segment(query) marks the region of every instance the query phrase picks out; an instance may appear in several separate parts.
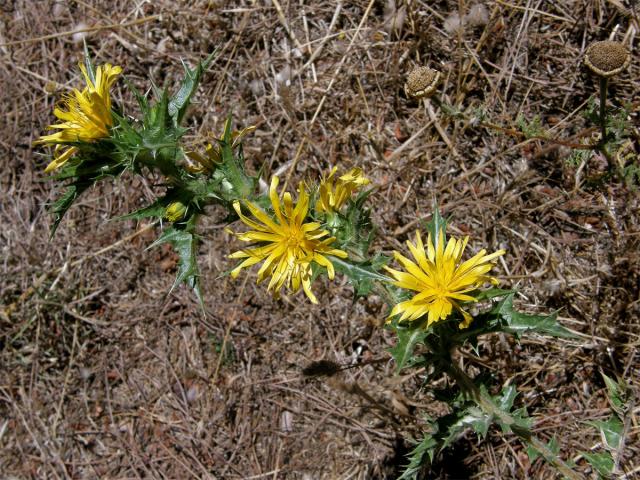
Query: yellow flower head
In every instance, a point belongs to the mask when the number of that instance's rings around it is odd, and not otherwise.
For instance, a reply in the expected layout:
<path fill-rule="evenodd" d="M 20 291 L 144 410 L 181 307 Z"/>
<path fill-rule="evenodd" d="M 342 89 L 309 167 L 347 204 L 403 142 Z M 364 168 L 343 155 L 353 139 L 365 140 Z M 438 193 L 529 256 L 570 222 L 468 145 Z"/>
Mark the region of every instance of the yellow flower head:
<path fill-rule="evenodd" d="M 62 100 L 62 106 L 54 108 L 54 115 L 63 122 L 61 123 L 50 125 L 48 129 L 57 129 L 61 131 L 48 135 L 42 136 L 34 143 L 55 145 L 54 160 L 46 167 L 45 172 L 49 172 L 62 166 L 78 149 L 74 146 L 63 147 L 64 144 L 82 142 L 90 143 L 109 136 L 109 129 L 113 124 L 111 108 L 110 88 L 122 71 L 121 67 L 108 64 L 96 67 L 95 78 L 95 83 L 90 77 L 84 65 L 80 64 L 81 71 L 88 85 L 81 91 L 75 89 Z"/>
<path fill-rule="evenodd" d="M 462 314 L 464 321 L 460 324 L 460 328 L 467 328 L 472 320 L 471 315 L 462 309 L 459 303 L 477 300 L 468 293 L 481 287 L 488 282 L 495 285 L 498 283 L 497 279 L 486 275 L 493 266 L 492 261 L 505 253 L 504 249 L 488 255 L 484 249 L 470 259 L 461 263 L 461 258 L 468 241 L 468 236 L 461 240 L 450 238 L 445 248 L 443 231 L 439 232 L 437 244 L 433 244 L 431 235 L 428 236 L 426 252 L 419 231 L 416 231 L 416 245 L 407 240 L 407 245 L 416 263 L 394 251 L 394 258 L 405 268 L 406 272 L 399 271 L 385 267 L 396 280 L 392 283 L 398 287 L 419 292 L 410 299 L 397 304 L 391 311 L 390 318 L 401 313 L 400 321 L 417 319 L 428 314 L 427 326 L 449 316 L 454 308 Z"/>
<path fill-rule="evenodd" d="M 272 178 L 269 195 L 275 216 L 274 219 L 253 203 L 246 201 L 244 203 L 255 219 L 250 219 L 243 214 L 238 201 L 234 202 L 234 208 L 242 221 L 253 230 L 235 235 L 244 242 L 258 242 L 257 246 L 232 253 L 229 258 L 244 259 L 230 274 L 235 279 L 242 269 L 263 262 L 258 274 L 258 283 L 270 276 L 268 291 L 273 290 L 276 299 L 283 285 L 295 293 L 302 287 L 307 296 L 314 304 L 318 302 L 311 290 L 311 263 L 315 262 L 327 269 L 329 279 L 333 279 L 335 274 L 333 265 L 327 255 L 346 258 L 347 252 L 329 247 L 336 239 L 332 237 L 327 238 L 328 232 L 321 229 L 320 223 L 314 222 L 304 223 L 309 207 L 309 195 L 300 183 L 298 203 L 294 206 L 291 194 L 287 192 L 283 194 L 282 205 L 276 190 L 279 180 L 277 176 Z"/>
<path fill-rule="evenodd" d="M 361 187 L 370 183 L 368 179 L 364 176 L 361 169 L 355 168 L 335 180 L 334 177 L 338 167 L 334 167 L 328 177 L 322 179 L 319 191 L 320 196 L 316 203 L 316 212 L 337 212 L 351 197 L 351 195 Z"/>

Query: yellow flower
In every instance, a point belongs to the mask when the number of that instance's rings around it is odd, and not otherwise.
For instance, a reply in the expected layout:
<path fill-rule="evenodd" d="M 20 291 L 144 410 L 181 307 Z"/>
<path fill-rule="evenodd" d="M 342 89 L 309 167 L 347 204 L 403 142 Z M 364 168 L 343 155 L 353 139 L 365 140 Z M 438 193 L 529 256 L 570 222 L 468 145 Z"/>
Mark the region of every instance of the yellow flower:
<path fill-rule="evenodd" d="M 179 201 L 171 202 L 166 208 L 164 217 L 170 221 L 175 222 L 181 220 L 185 215 L 187 211 L 187 206 L 183 204 L 183 203 Z"/>
<path fill-rule="evenodd" d="M 108 64 L 97 67 L 95 74 L 95 84 L 91 79 L 84 65 L 80 64 L 81 71 L 88 85 L 81 91 L 75 89 L 62 100 L 62 107 L 54 108 L 54 115 L 63 122 L 61 123 L 50 125 L 48 129 L 57 129 L 61 131 L 48 135 L 42 136 L 34 143 L 55 145 L 54 160 L 46 167 L 45 172 L 51 171 L 64 165 L 70 157 L 78 151 L 78 147 L 65 145 L 69 143 L 86 142 L 90 143 L 102 138 L 109 136 L 109 129 L 113 124 L 111 108 L 110 88 L 122 71 L 121 67 Z"/>
<path fill-rule="evenodd" d="M 398 287 L 419 292 L 410 299 L 397 304 L 391 311 L 390 318 L 401 313 L 400 321 L 417 319 L 428 314 L 427 326 L 449 316 L 454 308 L 461 313 L 464 319 L 459 328 L 467 328 L 472 320 L 472 316 L 462 309 L 459 302 L 477 301 L 469 293 L 481 287 L 487 282 L 497 285 L 497 279 L 486 275 L 493 266 L 492 261 L 505 253 L 504 249 L 488 255 L 484 249 L 467 261 L 461 263 L 461 258 L 468 241 L 468 236 L 461 240 L 450 238 L 445 248 L 443 231 L 439 232 L 438 242 L 435 246 L 429 234 L 426 252 L 419 231 L 416 231 L 416 245 L 407 240 L 408 247 L 417 264 L 395 251 L 393 256 L 407 271 L 403 272 L 384 267 L 396 279 L 392 283 Z"/>
<path fill-rule="evenodd" d="M 281 202 L 276 191 L 279 180 L 277 176 L 272 178 L 269 195 L 275 216 L 274 219 L 257 206 L 249 201 L 243 202 L 256 220 L 250 219 L 243 214 L 238 201 L 234 202 L 234 207 L 242 222 L 253 230 L 235 235 L 244 242 L 258 242 L 257 246 L 232 253 L 229 258 L 244 259 L 230 274 L 235 279 L 242 269 L 264 261 L 258 273 L 258 283 L 271 276 L 267 291 L 272 291 L 277 299 L 282 286 L 296 292 L 302 287 L 306 295 L 314 303 L 318 302 L 311 290 L 311 265 L 313 261 L 321 266 L 326 267 L 329 279 L 333 279 L 335 274 L 333 264 L 327 256 L 346 258 L 347 252 L 329 247 L 336 239 L 328 236 L 328 232 L 321 229 L 321 224 L 317 222 L 304 223 L 309 207 L 309 195 L 300 183 L 298 203 L 294 206 L 290 192 L 285 192 Z"/>
<path fill-rule="evenodd" d="M 368 179 L 364 176 L 361 169 L 355 168 L 340 177 L 335 182 L 334 177 L 338 167 L 334 167 L 328 177 L 322 179 L 319 191 L 320 196 L 316 203 L 316 212 L 337 212 L 351 197 L 351 195 L 361 187 L 370 183 Z"/>

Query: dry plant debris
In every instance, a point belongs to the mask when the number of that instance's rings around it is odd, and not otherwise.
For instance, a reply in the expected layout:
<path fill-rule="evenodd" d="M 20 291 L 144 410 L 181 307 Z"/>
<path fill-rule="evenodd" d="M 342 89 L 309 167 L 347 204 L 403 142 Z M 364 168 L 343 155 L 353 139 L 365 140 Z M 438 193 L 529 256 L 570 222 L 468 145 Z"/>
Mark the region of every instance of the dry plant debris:
<path fill-rule="evenodd" d="M 250 280 L 241 287 L 222 274 L 234 266 L 214 245 L 229 241 L 223 218 L 208 221 L 203 249 L 205 317 L 187 289 L 168 293 L 177 259 L 166 249 L 143 251 L 153 237 L 144 226 L 126 242 L 123 225 L 103 220 L 130 211 L 151 195 L 149 183 L 106 183 L 86 194 L 49 242 L 47 205 L 55 196 L 52 183 L 42 181 L 46 160 L 33 145 L 59 96 L 78 83 L 71 75 L 81 57 L 83 38 L 100 62 L 121 65 L 133 85 L 150 75 L 160 85 L 173 85 L 181 73 L 179 59 L 195 64 L 218 46 L 221 56 L 206 75 L 189 118 L 194 146 L 220 132 L 230 107 L 240 124 L 259 126 L 244 147 L 255 168 L 282 175 L 292 185 L 336 165 L 364 168 L 377 188 L 375 214 L 387 244 L 397 248 L 425 217 L 436 197 L 456 236 L 473 231 L 478 244 L 508 252 L 496 275 L 524 292 L 519 305 L 532 311 L 559 310 L 563 323 L 581 334 L 579 340 L 512 341 L 498 336 L 483 343 L 464 360 L 520 385 L 519 403 L 531 412 L 539 436 L 558 439 L 563 455 L 600 446 L 602 440 L 587 423 L 609 414 L 600 370 L 625 378 L 638 394 L 640 291 L 639 193 L 616 183 L 597 187 L 586 181 L 604 162 L 577 167 L 565 164 L 568 148 L 531 139 L 519 141 L 437 113 L 436 123 L 424 106 L 405 98 L 402 86 L 413 64 L 433 65 L 443 72 L 443 99 L 457 108 L 514 125 L 519 114 L 540 117 L 545 127 L 566 138 L 588 136 L 594 131 L 580 114 L 595 89 L 581 62 L 586 44 L 613 36 L 627 45 L 637 45 L 638 18 L 632 2 L 591 1 L 277 2 L 268 3 L 195 1 L 113 2 L 49 0 L 18 0 L 0 4 L 1 103 L 3 123 L 0 202 L 2 269 L 0 336 L 0 470 L 7 478 L 396 478 L 409 447 L 401 438 L 419 432 L 422 413 L 440 413 L 441 404 L 420 394 L 420 376 L 396 377 L 386 355 L 392 339 L 377 322 L 385 313 L 375 297 L 352 303 L 349 289 L 333 282 L 314 291 L 322 306 L 312 309 L 299 297 L 276 301 Z M 463 437 L 427 478 L 553 478 L 554 472 L 539 460 L 531 464 L 520 447 L 495 434 L 481 444 Z M 635 156 L 638 152 L 640 65 L 633 61 L 627 75 L 616 79 L 616 99 L 630 102 Z M 624 479 L 640 474 L 638 406 L 632 407 L 627 441 L 617 460 Z M 321 359 L 349 367 L 328 378 L 305 378 L 302 368 Z M 451 13 L 463 18 L 480 2 L 489 14 L 486 22 L 462 22 L 454 31 L 443 28 Z M 115 89 L 114 102 L 134 109 L 134 101 Z M 588 473 L 583 458 L 573 458 Z"/>

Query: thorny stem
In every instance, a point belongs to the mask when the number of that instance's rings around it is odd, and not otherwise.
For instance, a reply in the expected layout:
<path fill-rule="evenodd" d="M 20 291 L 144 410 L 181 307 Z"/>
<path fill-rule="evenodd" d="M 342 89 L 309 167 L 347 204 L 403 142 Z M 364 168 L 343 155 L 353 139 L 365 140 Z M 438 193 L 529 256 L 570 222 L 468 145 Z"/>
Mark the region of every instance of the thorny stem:
<path fill-rule="evenodd" d="M 517 420 L 513 416 L 499 408 L 489 396 L 484 393 L 477 387 L 469 376 L 453 361 L 449 361 L 445 367 L 448 374 L 455 380 L 458 385 L 466 394 L 473 401 L 486 413 L 498 419 L 501 424 L 507 427 L 524 443 L 532 447 L 536 450 L 565 477 L 571 480 L 581 480 L 582 477 L 554 453 L 550 450 L 546 444 L 537 438 L 527 429 L 518 424 Z"/>

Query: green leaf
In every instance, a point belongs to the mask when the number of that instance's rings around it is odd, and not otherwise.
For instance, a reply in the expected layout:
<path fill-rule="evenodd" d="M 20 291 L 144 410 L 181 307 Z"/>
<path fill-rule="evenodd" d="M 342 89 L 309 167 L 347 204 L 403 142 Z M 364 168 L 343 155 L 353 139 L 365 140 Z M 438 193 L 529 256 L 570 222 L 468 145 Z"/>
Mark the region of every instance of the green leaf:
<path fill-rule="evenodd" d="M 78 146 L 80 150 L 75 157 L 71 160 L 52 177 L 59 181 L 71 180 L 64 194 L 50 206 L 50 211 L 54 216 L 54 220 L 49 237 L 53 237 L 61 221 L 68 210 L 83 192 L 104 178 L 116 176 L 121 173 L 123 169 L 121 165 L 110 163 L 109 152 L 110 145 L 100 142 L 94 144 L 83 144 Z"/>
<path fill-rule="evenodd" d="M 446 448 L 452 444 L 463 435 L 464 431 L 470 428 L 483 437 L 487 434 L 489 428 L 494 419 L 491 415 L 483 412 L 476 404 L 469 402 L 464 402 L 463 404 L 456 407 L 452 413 L 441 417 L 436 420 L 437 428 L 434 429 L 436 433 L 434 435 L 438 442 L 439 451 Z"/>
<path fill-rule="evenodd" d="M 141 129 L 137 132 L 139 138 L 134 140 L 138 144 L 128 149 L 137 149 L 135 159 L 137 163 L 151 169 L 158 168 L 164 176 L 176 181 L 183 178 L 185 172 L 177 166 L 178 161 L 182 159 L 183 154 L 178 141 L 187 131 L 175 125 L 168 111 L 169 105 L 169 99 L 166 90 L 156 91 L 157 101 L 151 106 L 146 105 L 143 109 L 144 101 L 141 105 L 144 115 Z M 135 171 L 139 170 L 139 166 L 132 166 Z"/>
<path fill-rule="evenodd" d="M 471 406 L 467 408 L 467 413 L 460 421 L 463 425 L 468 425 L 472 428 L 474 432 L 484 439 L 486 437 L 489 428 L 493 422 L 493 417 L 485 413 L 479 407 Z"/>
<path fill-rule="evenodd" d="M 87 74 L 94 85 L 96 84 L 95 71 L 88 48 L 87 44 L 85 39 L 83 39 L 84 59 L 85 66 Z"/>
<path fill-rule="evenodd" d="M 173 118 L 175 128 L 180 125 L 188 107 L 192 96 L 198 86 L 203 72 L 207 69 L 214 57 L 217 51 L 213 51 L 204 61 L 199 63 L 195 69 L 190 69 L 183 61 L 184 73 L 184 77 L 181 85 L 178 91 L 170 99 L 168 105 L 168 113 Z"/>
<path fill-rule="evenodd" d="M 413 355 L 413 350 L 418 343 L 423 342 L 428 333 L 422 326 L 421 322 L 414 322 L 409 328 L 399 327 L 396 329 L 397 339 L 396 345 L 389 350 L 393 357 L 396 363 L 396 372 L 399 372 L 411 358 Z"/>
<path fill-rule="evenodd" d="M 478 291 L 479 292 L 470 292 L 469 295 L 474 297 L 478 301 L 490 300 L 495 298 L 505 296 L 516 292 L 513 290 L 509 290 L 497 288 L 490 288 L 490 289 Z"/>
<path fill-rule="evenodd" d="M 515 385 L 511 384 L 503 388 L 499 397 L 497 404 L 502 410 L 506 412 L 510 412 L 513 407 L 514 401 L 518 393 Z"/>
<path fill-rule="evenodd" d="M 149 106 L 149 102 L 148 97 L 144 95 L 126 78 L 123 79 L 127 87 L 127 89 L 131 91 L 139 106 L 144 118 L 148 114 Z"/>
<path fill-rule="evenodd" d="M 398 480 L 415 480 L 423 467 L 425 465 L 432 461 L 437 447 L 437 441 L 429 434 L 425 434 L 421 442 L 418 443 L 408 456 L 409 462 L 405 467 L 404 471 Z"/>
<path fill-rule="evenodd" d="M 91 180 L 78 180 L 67 187 L 66 191 L 63 196 L 58 199 L 51 205 L 50 210 L 54 214 L 54 219 L 50 234 L 50 238 L 53 238 L 58 227 L 64 216 L 75 201 L 82 193 L 95 183 Z"/>
<path fill-rule="evenodd" d="M 371 243 L 375 237 L 375 227 L 371 221 L 369 209 L 364 206 L 372 190 L 365 190 L 359 192 L 355 198 L 348 201 L 345 213 L 335 212 L 326 212 L 320 215 L 319 220 L 323 220 L 323 226 L 332 233 L 330 235 L 336 238 L 336 247 L 354 254 L 354 257 L 362 260 L 367 259 Z M 372 258 L 371 263 L 376 263 Z M 381 257 L 381 255 L 375 255 Z"/>
<path fill-rule="evenodd" d="M 600 372 L 605 382 L 608 392 L 608 397 L 614 409 L 619 412 L 623 410 L 625 406 L 626 398 L 626 392 L 627 388 L 623 379 L 617 382 L 602 372 Z"/>
<path fill-rule="evenodd" d="M 515 385 L 511 385 L 504 387 L 498 396 L 492 396 L 488 394 L 486 386 L 480 383 L 480 388 L 485 398 L 491 399 L 491 403 L 496 407 L 491 417 L 491 421 L 496 422 L 500 427 L 504 433 L 513 432 L 517 434 L 526 436 L 530 435 L 531 421 L 527 413 L 526 408 L 517 409 L 512 411 L 513 405 L 517 392 Z M 501 415 L 502 411 L 506 415 Z"/>
<path fill-rule="evenodd" d="M 582 451 L 584 452 L 580 452 L 601 477 L 606 478 L 610 478 L 612 474 L 614 463 L 612 456 L 607 452 L 598 452 L 596 453 L 586 452 Z"/>
<path fill-rule="evenodd" d="M 166 196 L 157 200 L 150 205 L 137 210 L 128 214 L 113 218 L 116 220 L 129 220 L 131 219 L 138 220 L 146 218 L 163 218 L 164 216 L 166 207 L 169 203 Z"/>
<path fill-rule="evenodd" d="M 194 233 L 197 215 L 193 215 L 186 224 L 175 224 L 163 231 L 161 235 L 149 248 L 165 243 L 170 243 L 179 257 L 177 276 L 171 291 L 178 285 L 182 283 L 193 289 L 202 308 L 204 306 L 199 281 L 199 274 L 196 255 L 197 256 L 198 238 Z"/>
<path fill-rule="evenodd" d="M 146 218 L 156 218 L 161 219 L 165 217 L 166 208 L 174 201 L 179 201 L 192 208 L 193 192 L 185 188 L 172 188 L 167 191 L 166 194 L 151 204 L 128 214 L 113 218 L 116 220 L 131 220 L 129 219 L 140 220 Z"/>
<path fill-rule="evenodd" d="M 225 196 L 230 202 L 237 199 L 250 198 L 257 184 L 257 178 L 253 178 L 248 175 L 245 170 L 245 163 L 241 144 L 234 150 L 233 146 L 232 131 L 232 117 L 230 114 L 226 120 L 222 140 L 218 140 L 220 147 L 222 162 L 220 169 L 229 188 Z"/>
<path fill-rule="evenodd" d="M 531 463 L 541 456 L 541 452 L 539 451 L 533 446 L 530 443 L 527 448 L 527 454 Z M 547 447 L 555 456 L 559 456 L 560 447 L 557 440 L 554 436 L 547 445 Z"/>
<path fill-rule="evenodd" d="M 606 448 L 610 450 L 617 450 L 620 446 L 622 438 L 623 424 L 621 420 L 616 417 L 612 417 L 605 421 L 603 420 L 590 421 L 586 423 L 598 429 Z"/>
<path fill-rule="evenodd" d="M 452 343 L 461 344 L 468 341 L 474 344 L 481 335 L 498 332 L 509 333 L 519 339 L 523 335 L 529 333 L 559 337 L 573 338 L 577 336 L 558 322 L 556 313 L 549 315 L 532 315 L 519 312 L 513 308 L 513 293 L 507 293 L 505 298 L 495 303 L 490 311 L 476 315 L 469 328 L 460 331 L 452 334 L 451 339 Z M 493 292 L 488 295 L 503 296 L 502 292 L 497 289 Z"/>
<path fill-rule="evenodd" d="M 437 204 L 434 207 L 434 212 L 431 221 L 427 225 L 427 230 L 431 237 L 436 250 L 439 242 L 439 233 L 442 232 L 443 236 L 443 241 L 445 245 L 447 240 L 446 233 L 447 220 L 444 219 L 440 214 Z"/>
<path fill-rule="evenodd" d="M 526 333 L 537 333 L 543 335 L 558 337 L 575 338 L 574 334 L 563 326 L 557 321 L 557 314 L 545 315 L 532 315 L 519 312 L 513 308 L 513 299 L 514 295 L 512 293 L 496 304 L 490 313 L 498 316 L 505 322 L 493 331 L 502 331 L 510 333 L 519 338 Z"/>
<path fill-rule="evenodd" d="M 390 278 L 377 272 L 388 261 L 387 257 L 381 255 L 374 257 L 370 260 L 363 262 L 357 262 L 347 259 L 341 259 L 337 257 L 331 257 L 331 261 L 338 272 L 344 274 L 350 281 L 354 287 L 354 292 L 356 296 L 364 296 L 370 293 L 374 282 L 391 282 Z"/>

